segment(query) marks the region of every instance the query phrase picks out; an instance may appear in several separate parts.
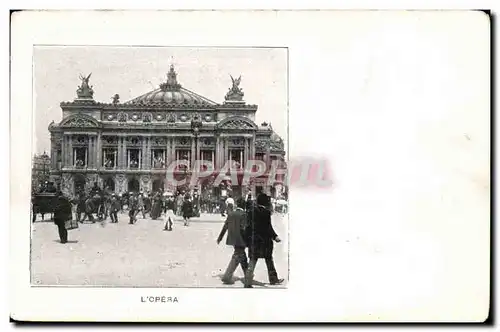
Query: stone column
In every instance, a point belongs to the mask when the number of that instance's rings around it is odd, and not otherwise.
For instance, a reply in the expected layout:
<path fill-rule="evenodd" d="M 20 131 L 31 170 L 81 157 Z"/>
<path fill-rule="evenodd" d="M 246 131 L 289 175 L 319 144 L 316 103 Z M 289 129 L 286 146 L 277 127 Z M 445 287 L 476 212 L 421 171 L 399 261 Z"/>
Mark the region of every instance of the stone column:
<path fill-rule="evenodd" d="M 119 136 L 118 137 L 117 144 L 118 142 L 117 149 L 117 157 L 116 168 L 121 169 L 122 167 L 123 158 L 122 141 L 123 138 Z"/>
<path fill-rule="evenodd" d="M 73 150 L 72 139 L 72 135 L 68 135 L 68 155 L 67 153 L 68 159 L 68 166 L 73 166 Z"/>
<path fill-rule="evenodd" d="M 86 167 L 88 168 L 92 168 L 92 154 L 93 156 L 92 141 L 93 137 L 89 135 L 88 136 L 87 150 L 86 159 Z"/>
<path fill-rule="evenodd" d="M 201 159 L 200 154 L 200 140 L 199 136 L 195 138 L 196 140 L 196 158 L 193 159 L 196 160 Z"/>
<path fill-rule="evenodd" d="M 151 141 L 151 137 L 146 137 L 146 154 L 145 167 L 146 169 L 150 169 L 151 167 L 151 147 L 150 145 Z"/>
<path fill-rule="evenodd" d="M 255 135 L 251 138 L 250 139 L 250 153 L 249 158 L 253 160 L 254 158 L 255 160 L 255 146 L 256 142 Z"/>
<path fill-rule="evenodd" d="M 266 144 L 266 152 L 265 156 L 266 160 L 266 164 L 267 168 L 269 168 L 271 163 L 270 156 L 270 141 L 267 141 Z"/>
<path fill-rule="evenodd" d="M 147 138 L 144 136 L 143 135 L 142 140 L 141 159 L 141 169 L 143 169 L 147 168 L 146 166 L 147 150 L 147 146 L 146 148 L 147 141 L 146 143 Z"/>
<path fill-rule="evenodd" d="M 228 137 L 224 137 L 224 151 L 222 163 L 223 165 L 228 161 L 229 157 L 229 146 L 228 148 L 229 139 Z"/>
<path fill-rule="evenodd" d="M 176 137 L 172 137 L 171 140 L 171 147 L 172 145 L 171 152 L 171 160 L 170 162 L 176 161 L 176 141 L 175 143 Z"/>
<path fill-rule="evenodd" d="M 219 169 L 220 167 L 220 152 L 221 150 L 220 145 L 221 141 L 219 135 L 217 135 L 216 138 L 215 155 L 214 162 L 213 160 L 215 169 Z"/>
<path fill-rule="evenodd" d="M 172 156 L 170 155 L 172 154 L 171 147 L 171 142 L 172 138 L 167 137 L 166 140 L 166 151 L 164 147 L 163 153 L 165 156 L 164 160 L 165 164 L 165 167 L 168 167 L 169 165 L 173 160 Z"/>
<path fill-rule="evenodd" d="M 102 162 L 101 157 L 102 159 L 102 148 L 101 133 L 98 133 L 97 139 L 96 156 L 96 168 L 101 168 L 103 163 Z"/>
<path fill-rule="evenodd" d="M 248 161 L 249 149 L 249 138 L 245 137 L 244 138 L 244 158 L 242 166 L 243 168 L 246 167 Z"/>
<path fill-rule="evenodd" d="M 122 158 L 123 156 L 122 163 L 122 168 L 127 168 L 128 165 L 127 162 L 128 155 L 127 150 L 126 137 L 123 137 L 122 150 L 123 148 Z"/>
<path fill-rule="evenodd" d="M 94 153 L 95 149 L 94 136 L 90 135 L 88 135 L 88 150 L 87 148 L 88 156 L 87 167 L 90 168 L 94 168 Z"/>
<path fill-rule="evenodd" d="M 62 167 L 65 167 L 67 164 L 67 140 L 66 135 L 64 135 L 62 136 L 61 147 L 61 155 Z"/>

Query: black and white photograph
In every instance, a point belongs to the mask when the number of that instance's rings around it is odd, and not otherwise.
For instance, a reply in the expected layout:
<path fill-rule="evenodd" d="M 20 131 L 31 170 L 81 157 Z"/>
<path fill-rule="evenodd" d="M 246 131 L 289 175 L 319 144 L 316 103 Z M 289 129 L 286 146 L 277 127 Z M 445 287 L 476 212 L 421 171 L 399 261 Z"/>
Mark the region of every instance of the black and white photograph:
<path fill-rule="evenodd" d="M 31 276 L 33 285 L 46 286 L 211 287 L 285 287 L 288 276 L 287 224 L 288 190 L 281 170 L 286 169 L 287 107 L 287 48 L 213 48 L 57 46 L 35 46 L 33 62 L 35 105 L 34 151 L 32 178 L 32 211 Z"/>

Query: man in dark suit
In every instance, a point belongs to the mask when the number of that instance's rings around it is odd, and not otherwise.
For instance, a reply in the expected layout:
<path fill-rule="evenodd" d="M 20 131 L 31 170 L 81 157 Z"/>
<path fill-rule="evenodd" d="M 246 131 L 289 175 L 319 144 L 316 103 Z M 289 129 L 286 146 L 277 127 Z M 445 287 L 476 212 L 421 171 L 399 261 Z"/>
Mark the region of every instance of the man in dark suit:
<path fill-rule="evenodd" d="M 67 243 L 67 237 L 68 233 L 64 223 L 72 218 L 72 207 L 70 202 L 67 198 L 63 196 L 62 192 L 59 192 L 55 201 L 56 205 L 54 209 L 54 222 L 57 226 L 61 243 Z"/>
<path fill-rule="evenodd" d="M 277 242 L 281 242 L 278 236 L 273 229 L 271 222 L 270 197 L 262 193 L 258 195 L 256 203 L 247 213 L 247 219 L 248 225 L 245 232 L 245 238 L 249 248 L 249 265 L 245 277 L 245 288 L 252 288 L 252 284 L 254 275 L 254 269 L 259 258 L 264 258 L 267 266 L 269 281 L 271 285 L 281 284 L 285 279 L 279 279 L 273 260 L 273 241 Z"/>
<path fill-rule="evenodd" d="M 138 200 L 137 193 L 133 193 L 130 197 L 129 202 L 129 224 L 134 224 L 137 220 L 136 216 L 138 212 L 138 204 L 139 204 Z"/>
<path fill-rule="evenodd" d="M 239 198 L 236 203 L 237 206 L 235 210 L 229 212 L 223 227 L 217 240 L 217 245 L 221 242 L 227 230 L 228 233 L 226 243 L 226 244 L 234 247 L 234 252 L 229 263 L 222 279 L 223 284 L 232 284 L 233 282 L 232 278 L 235 271 L 239 264 L 245 274 L 248 267 L 247 257 L 245 251 L 246 244 L 244 240 L 244 231 L 246 227 L 246 217 L 244 209 L 245 205 L 245 201 L 241 198 Z"/>

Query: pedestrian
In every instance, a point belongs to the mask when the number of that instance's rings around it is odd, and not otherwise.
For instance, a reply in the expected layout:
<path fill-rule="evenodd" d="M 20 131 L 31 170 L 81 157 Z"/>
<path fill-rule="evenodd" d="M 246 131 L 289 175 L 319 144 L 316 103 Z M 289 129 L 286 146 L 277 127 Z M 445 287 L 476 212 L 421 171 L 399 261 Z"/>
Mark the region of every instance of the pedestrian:
<path fill-rule="evenodd" d="M 184 226 L 189 226 L 189 219 L 192 217 L 193 213 L 193 206 L 191 200 L 191 198 L 189 194 L 186 194 L 186 195 L 182 204 L 182 210 L 184 222 Z"/>
<path fill-rule="evenodd" d="M 252 195 L 253 194 L 249 193 L 246 200 L 246 205 L 245 209 L 246 211 L 250 211 L 253 207 L 253 204 Z"/>
<path fill-rule="evenodd" d="M 226 244 L 234 247 L 234 251 L 230 261 L 222 278 L 222 282 L 225 284 L 233 284 L 233 275 L 238 265 L 240 265 L 245 276 L 248 268 L 247 254 L 246 256 L 245 250 L 246 244 L 244 238 L 244 234 L 246 227 L 246 215 L 244 210 L 245 204 L 244 199 L 239 198 L 236 203 L 236 208 L 233 212 L 232 209 L 228 210 L 228 215 L 226 220 L 217 240 L 217 244 L 220 244 L 226 232 L 228 233 L 226 241 Z"/>
<path fill-rule="evenodd" d="M 174 209 L 175 207 L 175 202 L 173 196 L 169 196 L 166 200 L 165 204 L 166 210 L 166 221 L 165 228 L 164 230 L 168 231 L 172 231 L 173 222 L 175 219 Z"/>
<path fill-rule="evenodd" d="M 115 194 L 112 194 L 111 200 L 110 203 L 110 214 L 111 222 L 114 223 L 118 223 L 118 221 L 117 212 L 121 210 L 121 203 L 119 199 L 117 198 Z"/>
<path fill-rule="evenodd" d="M 65 225 L 66 221 L 72 219 L 72 207 L 70 202 L 61 192 L 57 193 L 56 205 L 54 211 L 54 222 L 57 226 L 60 239 L 60 242 L 64 244 L 67 243 L 67 239 L 68 233 Z"/>
<path fill-rule="evenodd" d="M 245 239 L 248 246 L 249 264 L 245 278 L 245 288 L 252 288 L 255 267 L 259 258 L 264 258 L 267 266 L 269 281 L 271 285 L 281 284 L 285 279 L 279 279 L 273 260 L 273 241 L 280 243 L 280 239 L 274 230 L 271 223 L 270 198 L 265 194 L 261 193 L 257 197 L 256 205 L 247 212 L 247 225 L 245 233 Z"/>
<path fill-rule="evenodd" d="M 144 199 L 142 191 L 138 196 L 137 198 L 138 200 L 138 204 L 137 213 L 141 212 L 144 220 L 145 218 L 144 203 Z"/>
<path fill-rule="evenodd" d="M 153 197 L 153 203 L 151 213 L 151 218 L 154 220 L 158 219 L 161 215 L 162 211 L 162 198 L 159 192 L 156 192 Z"/>
<path fill-rule="evenodd" d="M 136 214 L 137 216 L 138 202 L 137 195 L 138 194 L 134 193 L 130 195 L 129 202 L 129 217 L 130 219 L 129 224 L 133 224 L 137 221 Z"/>
<path fill-rule="evenodd" d="M 85 200 L 85 215 L 83 219 L 82 218 L 82 222 L 86 220 L 84 219 L 87 218 L 93 223 L 95 223 L 94 216 L 93 218 L 93 214 L 95 207 L 95 203 L 93 198 L 90 194 Z"/>
<path fill-rule="evenodd" d="M 151 214 L 151 209 L 152 205 L 151 201 L 151 197 L 150 193 L 149 193 L 144 194 L 143 202 L 144 201 L 143 217 L 145 220 L 147 212 L 148 213 Z"/>
<path fill-rule="evenodd" d="M 182 216 L 182 209 L 183 201 L 183 197 L 181 193 L 178 193 L 176 198 L 176 202 L 177 208 L 176 215 L 181 216 Z"/>

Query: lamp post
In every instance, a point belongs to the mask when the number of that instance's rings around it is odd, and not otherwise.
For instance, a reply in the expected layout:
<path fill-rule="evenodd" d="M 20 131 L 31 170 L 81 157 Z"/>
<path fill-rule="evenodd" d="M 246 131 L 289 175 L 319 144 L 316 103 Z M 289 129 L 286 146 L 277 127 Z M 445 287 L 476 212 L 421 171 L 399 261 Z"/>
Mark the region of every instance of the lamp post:
<path fill-rule="evenodd" d="M 195 140 L 195 154 L 194 158 L 190 158 L 195 161 L 194 165 L 198 165 L 197 164 L 196 162 L 199 157 L 198 154 L 198 140 L 199 130 L 200 130 L 202 126 L 202 122 L 198 114 L 195 114 L 191 122 L 191 129 L 192 129 Z M 195 205 L 194 209 L 195 211 L 195 215 L 199 217 L 200 216 L 199 201 L 199 192 L 197 195 L 196 192 L 196 185 L 193 191 L 193 200 Z M 196 172 L 199 172 L 199 169 L 197 169 Z M 195 196 L 196 194 L 196 199 L 195 200 Z"/>
<path fill-rule="evenodd" d="M 200 119 L 198 114 L 196 114 L 193 118 L 191 122 L 191 127 L 195 140 L 195 158 L 192 157 L 191 159 L 195 161 L 195 166 L 196 164 L 196 160 L 197 160 L 199 156 L 197 155 L 198 149 L 198 138 L 199 132 L 202 126 L 202 122 Z M 197 173 L 200 170 L 196 170 Z"/>

